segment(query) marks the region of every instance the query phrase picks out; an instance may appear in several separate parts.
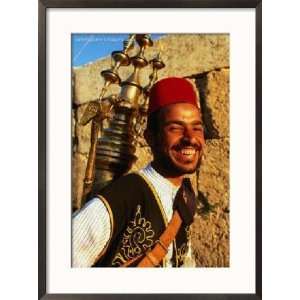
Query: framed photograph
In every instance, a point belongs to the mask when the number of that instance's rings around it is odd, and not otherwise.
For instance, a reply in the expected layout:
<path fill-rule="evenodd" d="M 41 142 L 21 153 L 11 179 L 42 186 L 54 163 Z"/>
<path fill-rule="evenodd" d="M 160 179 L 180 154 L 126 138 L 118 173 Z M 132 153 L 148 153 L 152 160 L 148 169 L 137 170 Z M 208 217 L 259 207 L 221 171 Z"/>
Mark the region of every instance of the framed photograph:
<path fill-rule="evenodd" d="M 47 1 L 39 0 L 39 299 L 262 299 L 261 211 L 262 207 L 261 182 L 261 96 L 261 1 L 248 0 L 242 1 L 126 1 Z"/>

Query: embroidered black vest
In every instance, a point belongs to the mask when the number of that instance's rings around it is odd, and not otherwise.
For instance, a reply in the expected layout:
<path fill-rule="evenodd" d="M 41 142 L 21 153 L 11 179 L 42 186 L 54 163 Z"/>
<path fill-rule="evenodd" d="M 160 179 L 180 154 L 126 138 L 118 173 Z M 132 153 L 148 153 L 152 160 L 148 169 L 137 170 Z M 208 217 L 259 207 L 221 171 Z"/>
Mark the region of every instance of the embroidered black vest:
<path fill-rule="evenodd" d="M 122 177 L 104 188 L 99 194 L 99 198 L 101 198 L 110 213 L 111 224 L 113 230 L 108 243 L 93 267 L 119 267 L 130 260 L 140 255 L 153 248 L 156 242 L 167 226 L 167 220 L 161 203 L 159 198 L 150 182 L 140 174 L 133 173 Z M 182 225 L 173 244 L 173 250 L 172 265 L 179 268 L 183 263 L 188 250 L 187 242 L 188 240 L 188 226 Z M 165 259 L 164 258 L 159 267 L 165 267 Z M 139 261 L 135 264 L 130 266 L 136 266 Z"/>

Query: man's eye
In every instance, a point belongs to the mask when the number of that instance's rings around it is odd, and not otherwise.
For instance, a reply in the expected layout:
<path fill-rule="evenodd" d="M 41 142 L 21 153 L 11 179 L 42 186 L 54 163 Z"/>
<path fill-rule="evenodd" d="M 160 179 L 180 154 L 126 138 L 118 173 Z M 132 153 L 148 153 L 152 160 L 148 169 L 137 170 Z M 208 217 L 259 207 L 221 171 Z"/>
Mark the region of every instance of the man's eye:
<path fill-rule="evenodd" d="M 173 126 L 169 127 L 170 132 L 171 131 L 176 131 L 174 132 L 181 131 L 184 129 L 182 127 L 178 126 Z"/>
<path fill-rule="evenodd" d="M 196 131 L 198 131 L 202 132 L 203 131 L 203 127 L 201 126 L 196 126 L 198 127 L 194 127 L 195 132 Z"/>

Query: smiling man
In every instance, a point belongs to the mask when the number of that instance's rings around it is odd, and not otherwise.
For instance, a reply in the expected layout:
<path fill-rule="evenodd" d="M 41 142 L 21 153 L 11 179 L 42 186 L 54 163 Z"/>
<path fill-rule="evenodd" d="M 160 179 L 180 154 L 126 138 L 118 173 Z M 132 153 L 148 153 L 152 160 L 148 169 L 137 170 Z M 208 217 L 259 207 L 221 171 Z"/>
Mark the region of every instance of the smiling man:
<path fill-rule="evenodd" d="M 153 154 L 153 161 L 143 169 L 138 172 L 126 175 L 122 177 L 103 189 L 96 197 L 92 199 L 79 211 L 73 216 L 73 258 L 72 263 L 74 267 L 104 266 L 111 267 L 171 267 L 192 266 L 189 228 L 193 220 L 195 209 L 195 197 L 190 182 L 184 176 L 196 171 L 200 163 L 204 145 L 204 133 L 198 99 L 193 86 L 187 79 L 171 77 L 158 81 L 150 91 L 147 128 L 144 134 Z"/>

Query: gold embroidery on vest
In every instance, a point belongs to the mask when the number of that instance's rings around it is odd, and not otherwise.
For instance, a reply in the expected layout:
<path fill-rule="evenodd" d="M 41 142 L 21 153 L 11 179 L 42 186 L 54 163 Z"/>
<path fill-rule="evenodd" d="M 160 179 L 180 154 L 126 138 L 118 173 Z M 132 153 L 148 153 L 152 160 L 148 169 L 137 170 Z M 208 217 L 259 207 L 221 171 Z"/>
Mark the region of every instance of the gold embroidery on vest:
<path fill-rule="evenodd" d="M 182 244 L 179 248 L 178 247 L 177 249 L 175 245 L 176 256 L 176 265 L 177 267 L 181 266 L 184 262 L 186 256 L 188 252 L 188 242 L 191 236 L 190 230 L 189 226 L 186 226 L 185 229 L 186 234 L 187 238 L 187 242 Z"/>
<path fill-rule="evenodd" d="M 187 243 L 183 243 L 180 247 L 181 248 L 176 249 L 176 253 L 178 261 L 178 266 L 182 265 L 184 261 L 186 254 L 187 256 L 188 249 L 188 245 Z"/>
<path fill-rule="evenodd" d="M 162 217 L 164 222 L 165 228 L 167 227 L 168 223 L 167 217 L 162 204 L 161 201 L 161 200 L 156 191 L 154 187 L 150 181 L 148 180 L 146 176 L 141 173 L 137 172 L 133 172 L 136 174 L 141 177 L 145 182 L 152 192 L 154 196 L 154 198 L 158 206 Z M 166 257 L 164 257 L 162 261 L 163 268 L 164 267 L 166 267 Z"/>
<path fill-rule="evenodd" d="M 188 242 L 191 238 L 191 230 L 190 226 L 186 226 L 185 228 L 187 240 Z"/>
<path fill-rule="evenodd" d="M 154 232 L 152 229 L 151 222 L 146 220 L 145 218 L 141 216 L 141 207 L 139 204 L 136 211 L 134 220 L 130 221 L 123 235 L 121 245 L 122 245 L 119 253 L 117 253 L 112 262 L 112 266 L 121 266 L 127 261 L 145 252 L 152 246 L 154 242 L 153 238 L 154 236 Z"/>

